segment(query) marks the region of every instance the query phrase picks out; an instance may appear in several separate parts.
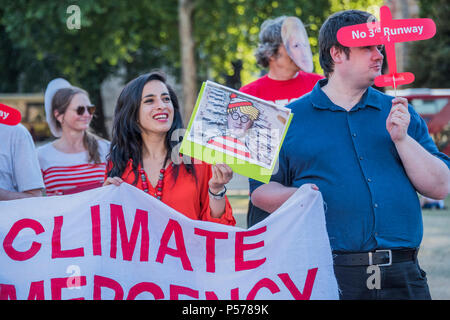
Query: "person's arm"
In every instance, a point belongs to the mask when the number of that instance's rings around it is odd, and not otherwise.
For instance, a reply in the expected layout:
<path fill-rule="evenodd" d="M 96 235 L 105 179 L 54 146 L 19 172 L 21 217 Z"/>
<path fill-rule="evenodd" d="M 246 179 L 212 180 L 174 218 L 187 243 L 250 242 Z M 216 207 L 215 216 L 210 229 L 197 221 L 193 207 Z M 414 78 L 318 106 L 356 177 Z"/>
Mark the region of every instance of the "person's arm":
<path fill-rule="evenodd" d="M 268 213 L 272 213 L 278 209 L 285 201 L 297 191 L 298 187 L 292 187 L 292 182 L 288 177 L 290 176 L 289 169 L 289 158 L 286 154 L 286 142 L 281 149 L 272 176 L 269 183 L 263 184 L 254 180 L 249 180 L 250 190 L 250 200 L 254 206 Z"/>
<path fill-rule="evenodd" d="M 13 147 L 11 153 L 11 158 L 12 162 L 11 166 L 12 176 L 15 181 L 17 191 L 9 191 L 3 190 L 1 197 L 6 197 L 2 200 L 9 200 L 26 198 L 31 197 L 42 196 L 45 187 L 36 149 L 30 133 L 28 131 L 23 125 L 20 124 L 16 126 L 15 135 L 10 139 L 12 139 L 11 143 Z"/>
<path fill-rule="evenodd" d="M 252 192 L 251 196 L 251 200 L 254 205 L 259 208 L 269 213 L 273 213 L 299 189 L 296 187 L 288 187 L 274 181 L 270 181 L 268 184 L 264 184 L 260 186 Z M 311 184 L 311 188 L 315 190 L 319 190 L 315 184 Z"/>
<path fill-rule="evenodd" d="M 228 165 L 224 164 L 217 164 L 212 167 L 212 176 L 208 183 L 211 193 L 216 194 L 220 193 L 224 188 L 225 184 L 227 184 L 231 179 L 233 175 L 233 171 Z M 215 218 L 219 218 L 225 213 L 226 201 L 225 197 L 221 199 L 216 199 L 209 193 L 209 199 L 210 213 L 211 217 Z"/>
<path fill-rule="evenodd" d="M 409 136 L 406 136 L 403 140 L 396 142 L 395 145 L 401 159 L 406 172 L 411 182 L 419 193 L 427 197 L 434 199 L 445 199 L 450 191 L 450 171 L 444 162 L 429 153 L 415 140 Z"/>
<path fill-rule="evenodd" d="M 18 199 L 22 199 L 32 197 L 37 197 L 42 196 L 42 193 L 43 189 L 37 189 L 29 190 L 22 192 L 18 192 L 10 191 L 3 189 L 0 188 L 0 201 L 14 200 Z"/>
<path fill-rule="evenodd" d="M 428 152 L 425 148 L 409 135 L 407 131 L 410 123 L 410 115 L 408 111 L 408 101 L 404 98 L 396 98 L 392 100 L 393 106 L 389 115 L 386 121 L 386 127 L 396 148 L 409 179 L 419 193 L 427 197 L 435 199 L 445 199 L 450 191 L 450 171 L 446 164 L 441 160 Z"/>
<path fill-rule="evenodd" d="M 294 187 L 288 187 L 281 184 L 277 182 L 272 181 L 267 184 L 263 184 L 252 192 L 251 196 L 251 200 L 254 205 L 259 208 L 269 213 L 273 213 L 275 211 L 288 199 L 296 192 L 298 188 Z"/>

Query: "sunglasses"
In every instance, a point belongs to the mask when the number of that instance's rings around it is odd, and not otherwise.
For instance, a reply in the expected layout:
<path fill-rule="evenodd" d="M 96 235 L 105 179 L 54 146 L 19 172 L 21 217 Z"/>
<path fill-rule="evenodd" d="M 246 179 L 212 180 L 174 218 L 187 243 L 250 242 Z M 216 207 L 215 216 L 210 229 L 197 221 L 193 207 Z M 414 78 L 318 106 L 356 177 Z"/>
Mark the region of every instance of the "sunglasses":
<path fill-rule="evenodd" d="M 75 111 L 76 111 L 77 115 L 81 116 L 82 115 L 85 113 L 86 110 L 91 116 L 95 111 L 96 110 L 96 106 L 90 105 L 88 106 L 78 106 Z"/>

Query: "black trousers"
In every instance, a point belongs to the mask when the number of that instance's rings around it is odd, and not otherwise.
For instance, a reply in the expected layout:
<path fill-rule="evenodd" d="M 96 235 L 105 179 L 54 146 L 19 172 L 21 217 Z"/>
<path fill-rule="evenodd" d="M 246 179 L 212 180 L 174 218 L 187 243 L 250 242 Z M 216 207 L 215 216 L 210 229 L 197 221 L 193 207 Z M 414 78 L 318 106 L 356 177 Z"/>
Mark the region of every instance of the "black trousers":
<path fill-rule="evenodd" d="M 413 261 L 394 263 L 390 266 L 382 266 L 378 267 L 374 266 L 334 266 L 334 270 L 338 285 L 340 298 L 342 300 L 430 300 L 431 298 L 427 282 L 426 273 L 420 267 L 417 260 Z"/>

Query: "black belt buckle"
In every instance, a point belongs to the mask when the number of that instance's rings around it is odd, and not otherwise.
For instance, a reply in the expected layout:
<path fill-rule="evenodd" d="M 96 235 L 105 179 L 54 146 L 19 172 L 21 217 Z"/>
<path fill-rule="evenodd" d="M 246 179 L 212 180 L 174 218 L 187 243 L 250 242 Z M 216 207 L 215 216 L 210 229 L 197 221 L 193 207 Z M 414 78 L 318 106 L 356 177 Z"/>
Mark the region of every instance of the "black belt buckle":
<path fill-rule="evenodd" d="M 380 252 L 387 252 L 388 254 L 389 260 L 387 263 L 381 264 L 374 264 L 373 261 L 372 252 L 369 252 L 369 265 L 376 265 L 380 267 L 383 266 L 388 266 L 392 265 L 392 251 L 389 249 L 381 249 L 379 250 L 375 250 L 375 253 Z"/>

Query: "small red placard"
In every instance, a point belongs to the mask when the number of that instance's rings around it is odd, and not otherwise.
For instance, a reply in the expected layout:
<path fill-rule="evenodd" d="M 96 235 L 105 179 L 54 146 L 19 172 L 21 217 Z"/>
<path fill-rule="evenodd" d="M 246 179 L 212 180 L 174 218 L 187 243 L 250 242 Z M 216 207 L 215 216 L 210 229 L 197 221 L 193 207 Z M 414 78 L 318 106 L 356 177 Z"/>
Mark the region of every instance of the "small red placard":
<path fill-rule="evenodd" d="M 17 110 L 13 108 L 6 105 L 0 103 L 0 123 L 13 126 L 18 124 L 21 120 L 21 113 Z"/>
<path fill-rule="evenodd" d="M 385 45 L 386 56 L 389 69 L 388 74 L 378 76 L 375 80 L 375 85 L 380 87 L 391 86 L 395 88 L 399 85 L 408 84 L 414 82 L 414 76 L 411 72 L 397 73 L 397 69 L 395 51 L 395 43 L 430 39 L 436 34 L 436 26 L 432 19 L 427 18 L 407 19 L 399 19 L 393 20 L 389 7 L 385 6 L 380 8 L 380 22 L 375 22 L 369 21 L 366 23 L 344 27 L 338 30 L 337 37 L 338 41 L 344 46 L 349 47 L 359 47 L 379 45 Z"/>

